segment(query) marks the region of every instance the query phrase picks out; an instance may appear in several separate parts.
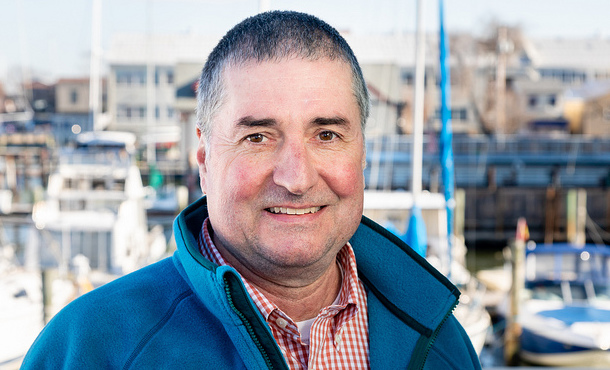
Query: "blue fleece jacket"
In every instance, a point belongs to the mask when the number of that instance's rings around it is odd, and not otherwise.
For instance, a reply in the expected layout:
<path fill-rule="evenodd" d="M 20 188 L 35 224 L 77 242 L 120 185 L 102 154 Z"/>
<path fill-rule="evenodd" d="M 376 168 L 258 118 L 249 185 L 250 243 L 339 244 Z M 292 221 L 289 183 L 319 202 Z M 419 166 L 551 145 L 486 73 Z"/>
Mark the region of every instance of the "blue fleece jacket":
<path fill-rule="evenodd" d="M 177 250 L 173 256 L 109 283 L 79 298 L 67 306 L 44 328 L 24 359 L 22 369 L 94 368 L 123 369 L 246 369 L 287 369 L 286 363 L 267 325 L 248 295 L 236 271 L 232 267 L 214 265 L 199 253 L 196 238 L 207 215 L 206 199 L 202 198 L 183 211 L 173 224 Z M 452 314 L 460 293 L 449 281 L 397 238 L 365 217 L 351 241 L 356 256 L 359 275 L 367 290 L 369 315 L 370 361 L 372 369 L 480 369 L 479 360 L 465 332 Z"/>

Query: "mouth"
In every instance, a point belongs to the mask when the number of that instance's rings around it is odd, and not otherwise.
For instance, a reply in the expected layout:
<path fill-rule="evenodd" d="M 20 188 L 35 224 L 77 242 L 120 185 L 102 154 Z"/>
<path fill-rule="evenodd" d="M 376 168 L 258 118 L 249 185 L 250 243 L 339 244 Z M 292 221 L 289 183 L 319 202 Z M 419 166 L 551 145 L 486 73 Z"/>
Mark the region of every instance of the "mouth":
<path fill-rule="evenodd" d="M 308 214 L 313 214 L 318 212 L 323 208 L 319 206 L 317 207 L 299 208 L 277 207 L 270 207 L 265 210 L 269 212 L 275 214 L 301 215 Z"/>

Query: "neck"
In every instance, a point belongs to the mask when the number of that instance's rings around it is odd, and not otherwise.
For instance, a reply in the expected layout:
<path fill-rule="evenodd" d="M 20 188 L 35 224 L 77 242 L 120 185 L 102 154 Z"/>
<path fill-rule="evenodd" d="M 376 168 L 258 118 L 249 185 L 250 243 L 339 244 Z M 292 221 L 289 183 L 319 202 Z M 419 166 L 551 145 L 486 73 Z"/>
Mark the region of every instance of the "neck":
<path fill-rule="evenodd" d="M 310 268 L 305 270 L 303 268 L 286 270 L 270 268 L 264 269 L 254 269 L 251 265 L 243 263 L 228 251 L 219 243 L 215 243 L 216 247 L 226 261 L 233 267 L 252 285 L 258 289 L 261 293 L 294 321 L 302 321 L 316 317 L 322 308 L 329 306 L 334 302 L 340 290 L 342 281 L 341 270 L 336 259 L 336 255 L 331 257 L 326 263 L 321 263 L 314 271 Z M 320 269 L 320 265 L 326 267 Z"/>
<path fill-rule="evenodd" d="M 330 305 L 334 302 L 340 290 L 342 281 L 341 271 L 337 263 L 333 263 L 322 276 L 309 284 L 290 286 L 282 285 L 260 278 L 246 279 L 295 322 L 302 321 L 316 317 L 319 313 L 321 309 Z"/>

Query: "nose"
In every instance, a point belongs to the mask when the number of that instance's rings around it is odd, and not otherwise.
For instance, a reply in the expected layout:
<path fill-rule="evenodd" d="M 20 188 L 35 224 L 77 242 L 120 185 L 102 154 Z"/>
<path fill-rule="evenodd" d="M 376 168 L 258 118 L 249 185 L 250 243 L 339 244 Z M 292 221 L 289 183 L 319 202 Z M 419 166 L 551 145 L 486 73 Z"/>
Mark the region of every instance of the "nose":
<path fill-rule="evenodd" d="M 304 194 L 315 185 L 318 177 L 318 173 L 314 162 L 311 153 L 309 153 L 305 143 L 292 141 L 293 142 L 284 142 L 279 149 L 274 169 L 273 176 L 274 183 L 285 188 L 291 193 L 296 195 L 300 195 Z"/>

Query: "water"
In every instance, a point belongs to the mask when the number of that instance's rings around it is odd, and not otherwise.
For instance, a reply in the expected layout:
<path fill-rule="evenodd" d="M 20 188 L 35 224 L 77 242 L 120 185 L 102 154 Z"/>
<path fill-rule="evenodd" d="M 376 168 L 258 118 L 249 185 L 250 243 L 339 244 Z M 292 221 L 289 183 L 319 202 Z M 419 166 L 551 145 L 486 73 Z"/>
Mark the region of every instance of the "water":
<path fill-rule="evenodd" d="M 491 311 L 493 324 L 489 331 L 486 339 L 486 343 L 480 355 L 480 360 L 483 368 L 488 368 L 501 367 L 506 365 L 504 359 L 503 332 L 505 324 L 504 320 L 499 320 L 493 314 L 493 310 Z M 478 271 L 491 269 L 502 268 L 505 262 L 503 250 L 496 245 L 483 245 L 479 244 L 475 247 L 468 248 L 466 256 L 466 265 L 468 270 L 475 276 Z"/>
<path fill-rule="evenodd" d="M 503 266 L 505 261 L 504 258 L 504 251 L 495 247 L 478 246 L 475 248 L 468 248 L 466 256 L 466 264 L 467 268 L 471 273 L 475 274 L 479 271 L 488 269 L 499 268 Z"/>

